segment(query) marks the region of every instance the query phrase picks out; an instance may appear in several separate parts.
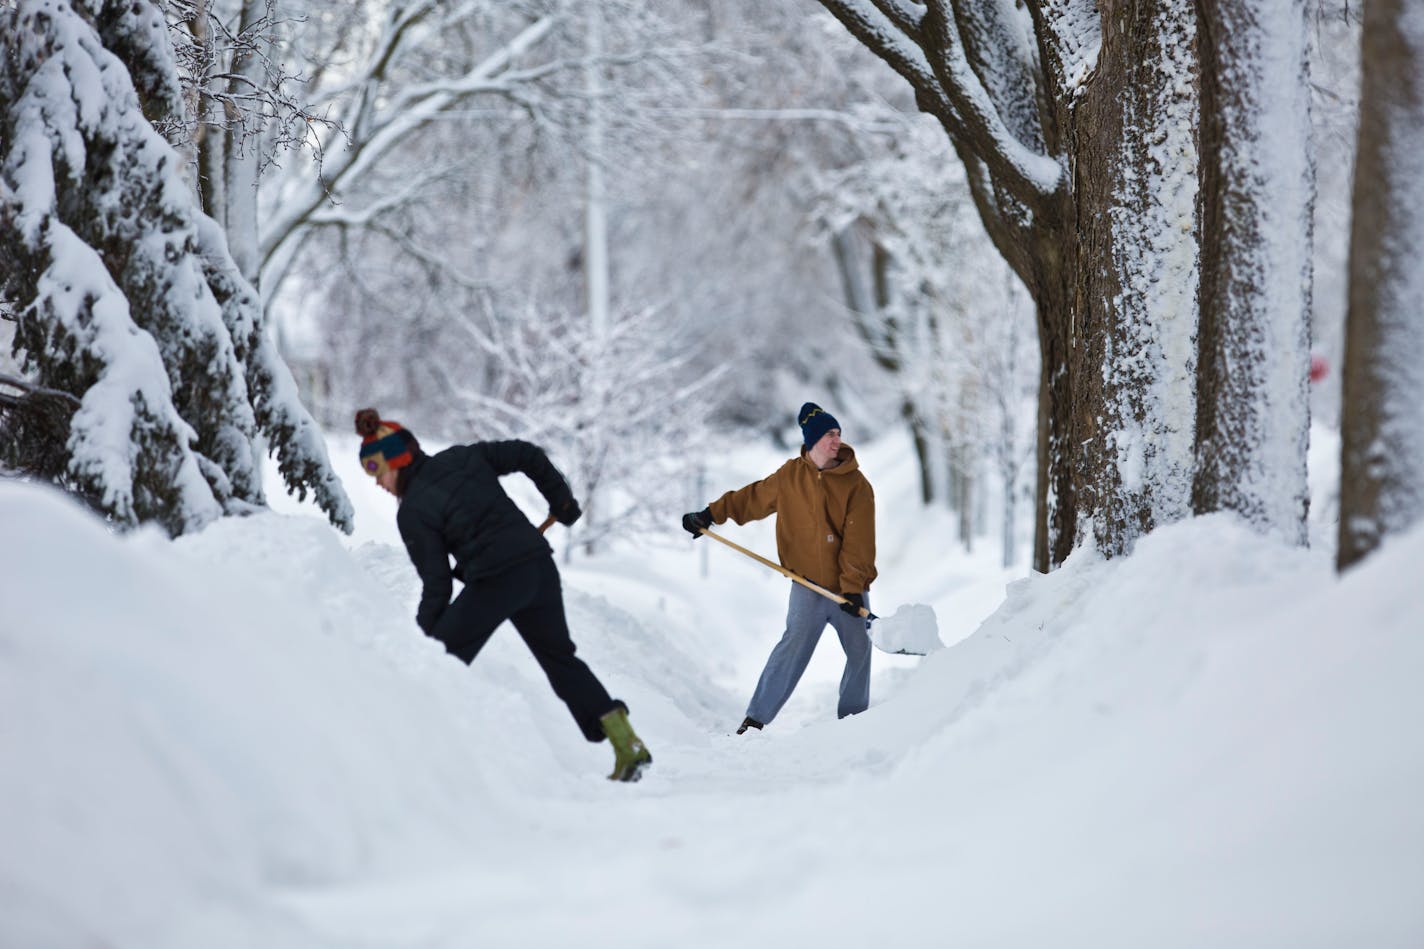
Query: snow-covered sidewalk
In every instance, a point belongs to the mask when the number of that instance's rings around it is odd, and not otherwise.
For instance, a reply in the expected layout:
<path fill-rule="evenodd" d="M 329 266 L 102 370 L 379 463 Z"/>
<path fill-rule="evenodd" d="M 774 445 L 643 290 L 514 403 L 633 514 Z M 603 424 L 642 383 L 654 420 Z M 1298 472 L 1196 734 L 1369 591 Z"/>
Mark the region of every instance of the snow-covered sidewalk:
<path fill-rule="evenodd" d="M 932 601 L 950 648 L 921 661 L 878 654 L 870 711 L 845 722 L 833 718 L 838 653 L 829 635 L 793 703 L 765 733 L 731 736 L 784 607 L 786 582 L 757 565 L 705 552 L 674 536 L 566 568 L 570 618 L 582 655 L 632 711 L 657 760 L 644 782 L 607 783 L 608 747 L 585 744 L 514 635 L 502 630 L 470 669 L 448 658 L 414 628 L 415 575 L 389 534 L 344 542 L 318 519 L 290 513 L 226 520 L 172 543 L 153 531 L 117 538 L 66 500 L 44 489 L 0 483 L 4 615 L 0 632 L 0 946 L 351 947 L 816 945 L 821 946 L 1417 946 L 1424 938 L 1424 743 L 1420 743 L 1424 532 L 1398 541 L 1341 582 L 1321 554 L 1279 547 L 1218 516 L 1157 531 L 1131 557 L 1108 563 L 1083 553 L 1055 573 L 1014 582 L 948 548 L 929 559 L 924 519 L 896 513 L 890 478 L 881 499 L 885 582 L 877 603 Z M 378 533 L 390 511 L 352 485 L 360 517 Z M 740 539 L 765 551 L 771 543 L 747 527 Z"/>

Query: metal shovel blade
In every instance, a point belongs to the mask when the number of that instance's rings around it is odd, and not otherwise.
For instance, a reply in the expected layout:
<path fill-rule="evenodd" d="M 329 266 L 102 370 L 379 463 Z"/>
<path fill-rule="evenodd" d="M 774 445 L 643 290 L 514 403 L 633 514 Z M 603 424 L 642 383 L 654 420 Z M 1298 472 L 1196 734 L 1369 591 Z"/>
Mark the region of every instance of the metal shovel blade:
<path fill-rule="evenodd" d="M 901 606 L 889 617 L 877 617 L 870 625 L 870 635 L 874 646 L 885 652 L 906 655 L 924 656 L 944 647 L 938 635 L 937 622 L 933 609 L 925 604 L 909 604 Z"/>

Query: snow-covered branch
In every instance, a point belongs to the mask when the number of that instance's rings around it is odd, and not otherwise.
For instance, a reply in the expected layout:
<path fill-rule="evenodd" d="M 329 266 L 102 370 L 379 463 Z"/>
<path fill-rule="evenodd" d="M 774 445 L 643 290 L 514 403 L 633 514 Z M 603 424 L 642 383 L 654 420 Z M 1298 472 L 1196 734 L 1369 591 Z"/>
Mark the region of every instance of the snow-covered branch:
<path fill-rule="evenodd" d="M 269 292 L 281 280 L 303 238 L 304 229 L 323 204 L 349 190 L 385 156 L 411 134 L 468 97 L 480 93 L 513 93 L 519 84 L 508 75 L 513 65 L 549 36 L 558 18 L 548 14 L 526 25 L 518 34 L 462 75 L 446 82 L 425 84 L 422 88 L 399 94 L 393 107 L 377 114 L 374 107 L 379 95 L 374 87 L 388 61 L 396 54 L 402 34 L 389 36 L 377 50 L 368 73 L 370 80 L 354 105 L 347 135 L 332 141 L 324 151 L 319 180 L 310 180 L 294 194 L 283 195 L 279 211 L 272 217 L 262 241 L 264 284 Z M 403 31 L 417 21 L 415 8 L 398 25 Z M 419 7 L 428 13 L 429 3 Z"/>
<path fill-rule="evenodd" d="M 822 0 L 824 6 L 861 42 L 913 86 L 920 108 L 934 115 L 954 134 L 963 130 L 952 105 L 936 77 L 919 44 L 908 37 L 881 14 L 860 0 Z"/>
<path fill-rule="evenodd" d="M 1065 176 L 1057 159 L 1040 153 L 1014 135 L 966 58 L 953 8 L 944 0 L 929 0 L 924 17 L 916 19 L 912 37 L 895 20 L 909 23 L 910 11 L 897 4 L 871 4 L 865 0 L 822 0 L 824 6 L 856 37 L 912 84 L 921 108 L 937 117 L 954 140 L 973 151 L 991 171 L 997 183 L 1029 208 L 1038 208 L 1064 186 Z"/>
<path fill-rule="evenodd" d="M 13 403 L 19 399 L 31 395 L 56 399 L 68 403 L 77 409 L 80 404 L 80 400 L 69 392 L 42 386 L 16 376 L 0 373 L 0 385 L 20 390 L 23 395 L 16 397 L 0 392 L 0 398 Z"/>
<path fill-rule="evenodd" d="M 1066 177 L 1057 159 L 1038 152 L 1018 138 L 1005 121 L 998 107 L 969 63 L 960 33 L 960 22 L 948 0 L 930 0 L 924 23 L 928 57 L 964 124 L 970 144 L 1006 189 L 1027 206 L 1034 207 L 1063 188 Z"/>
<path fill-rule="evenodd" d="M 903 0 L 872 0 L 883 16 L 909 39 L 918 45 L 923 45 L 923 38 L 921 32 L 922 23 L 925 13 L 922 4 L 903 2 Z"/>

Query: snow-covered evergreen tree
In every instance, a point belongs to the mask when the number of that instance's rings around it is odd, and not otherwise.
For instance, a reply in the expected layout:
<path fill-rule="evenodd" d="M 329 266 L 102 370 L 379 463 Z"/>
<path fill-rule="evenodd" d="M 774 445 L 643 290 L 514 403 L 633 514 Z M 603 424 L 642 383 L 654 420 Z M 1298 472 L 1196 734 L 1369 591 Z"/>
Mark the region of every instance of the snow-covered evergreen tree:
<path fill-rule="evenodd" d="M 18 320 L 14 346 L 34 384 L 80 397 L 67 442 L 72 482 L 123 525 L 153 520 L 175 535 L 263 503 L 258 434 L 266 435 L 289 487 L 304 497 L 309 488 L 334 523 L 351 528 L 351 505 L 330 468 L 321 434 L 298 400 L 290 374 L 265 336 L 260 301 L 233 263 L 221 230 L 199 211 L 181 173 L 179 157 L 150 121 L 183 108 L 171 46 L 161 9 L 149 1 L 22 0 L 0 17 L 5 48 L 0 67 L 0 250 L 3 295 Z"/>

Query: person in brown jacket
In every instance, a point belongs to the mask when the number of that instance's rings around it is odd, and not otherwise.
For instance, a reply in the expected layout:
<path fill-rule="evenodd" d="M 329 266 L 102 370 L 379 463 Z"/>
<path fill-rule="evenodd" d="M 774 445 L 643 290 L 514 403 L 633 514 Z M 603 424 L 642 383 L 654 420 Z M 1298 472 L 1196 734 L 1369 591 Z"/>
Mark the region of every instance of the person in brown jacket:
<path fill-rule="evenodd" d="M 682 526 L 697 539 L 705 528 L 731 520 L 740 525 L 775 514 L 778 556 L 783 567 L 850 601 L 840 605 L 793 581 L 784 633 L 770 654 L 737 734 L 772 722 L 796 687 L 827 624 L 834 626 L 847 659 L 839 689 L 838 718 L 862 712 L 868 707 L 871 649 L 867 625 L 859 610 L 868 607 L 868 589 L 876 576 L 874 491 L 858 465 L 853 448 L 842 443 L 838 420 L 816 404 L 807 402 L 797 414 L 804 441 L 801 452 L 768 477 L 721 496 L 701 511 L 684 514 Z"/>

